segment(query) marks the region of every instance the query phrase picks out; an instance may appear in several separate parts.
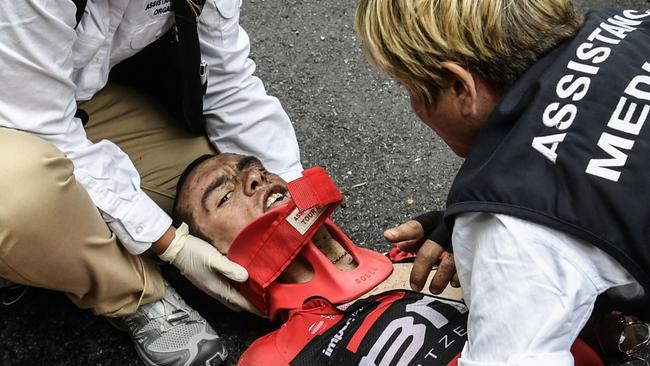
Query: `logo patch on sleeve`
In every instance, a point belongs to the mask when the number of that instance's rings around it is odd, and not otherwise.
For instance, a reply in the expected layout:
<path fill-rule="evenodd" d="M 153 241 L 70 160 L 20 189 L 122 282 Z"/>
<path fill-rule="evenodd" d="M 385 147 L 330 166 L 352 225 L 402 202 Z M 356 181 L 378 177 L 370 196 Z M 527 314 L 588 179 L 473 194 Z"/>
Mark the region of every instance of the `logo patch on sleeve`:
<path fill-rule="evenodd" d="M 168 13 L 172 11 L 172 7 L 171 0 L 153 0 L 146 3 L 145 7 L 145 11 L 151 15 L 156 16 L 163 15 Z"/>

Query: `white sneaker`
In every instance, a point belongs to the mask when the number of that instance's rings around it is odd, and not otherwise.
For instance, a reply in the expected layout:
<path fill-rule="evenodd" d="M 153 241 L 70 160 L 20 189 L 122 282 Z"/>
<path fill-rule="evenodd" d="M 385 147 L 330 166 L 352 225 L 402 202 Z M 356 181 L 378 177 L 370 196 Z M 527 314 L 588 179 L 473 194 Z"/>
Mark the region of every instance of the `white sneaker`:
<path fill-rule="evenodd" d="M 227 351 L 214 330 L 196 311 L 189 307 L 171 286 L 165 281 L 165 294 L 162 299 L 139 307 L 135 314 L 120 318 L 106 318 L 116 327 L 129 333 L 132 339 L 138 354 L 145 364 L 151 366 L 163 365 L 168 366 L 188 366 L 192 365 L 211 366 L 220 365 L 228 355 Z"/>

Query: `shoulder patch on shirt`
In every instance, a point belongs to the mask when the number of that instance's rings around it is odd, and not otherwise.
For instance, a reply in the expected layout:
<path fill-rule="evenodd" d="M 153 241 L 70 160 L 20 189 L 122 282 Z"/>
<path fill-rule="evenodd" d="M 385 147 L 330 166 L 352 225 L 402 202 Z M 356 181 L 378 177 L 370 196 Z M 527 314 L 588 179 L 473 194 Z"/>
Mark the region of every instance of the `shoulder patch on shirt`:
<path fill-rule="evenodd" d="M 171 0 L 152 0 L 145 4 L 145 10 L 149 15 L 158 16 L 166 14 L 172 11 L 172 7 Z"/>

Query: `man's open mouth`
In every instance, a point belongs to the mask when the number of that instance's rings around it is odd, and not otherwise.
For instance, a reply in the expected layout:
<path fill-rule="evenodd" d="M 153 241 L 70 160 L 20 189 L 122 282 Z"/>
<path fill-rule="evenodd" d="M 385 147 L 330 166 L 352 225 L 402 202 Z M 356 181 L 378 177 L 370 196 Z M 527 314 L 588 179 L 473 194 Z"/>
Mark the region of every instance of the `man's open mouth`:
<path fill-rule="evenodd" d="M 288 202 L 290 198 L 289 193 L 283 188 L 278 189 L 272 189 L 266 199 L 264 207 L 264 211 L 267 211 L 282 205 Z"/>

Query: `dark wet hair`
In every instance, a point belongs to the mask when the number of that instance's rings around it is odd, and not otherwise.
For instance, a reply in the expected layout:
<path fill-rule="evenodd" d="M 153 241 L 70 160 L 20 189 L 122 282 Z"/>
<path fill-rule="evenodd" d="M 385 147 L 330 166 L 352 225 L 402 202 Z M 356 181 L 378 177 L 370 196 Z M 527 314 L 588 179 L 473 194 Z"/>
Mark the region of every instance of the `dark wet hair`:
<path fill-rule="evenodd" d="M 176 187 L 176 194 L 174 199 L 171 217 L 173 221 L 173 226 L 177 228 L 184 222 L 189 226 L 190 234 L 199 237 L 204 240 L 209 241 L 208 237 L 197 229 L 191 212 L 179 208 L 179 198 L 188 177 L 197 166 L 206 161 L 216 156 L 216 154 L 204 154 L 193 161 L 186 167 L 179 177 Z"/>

